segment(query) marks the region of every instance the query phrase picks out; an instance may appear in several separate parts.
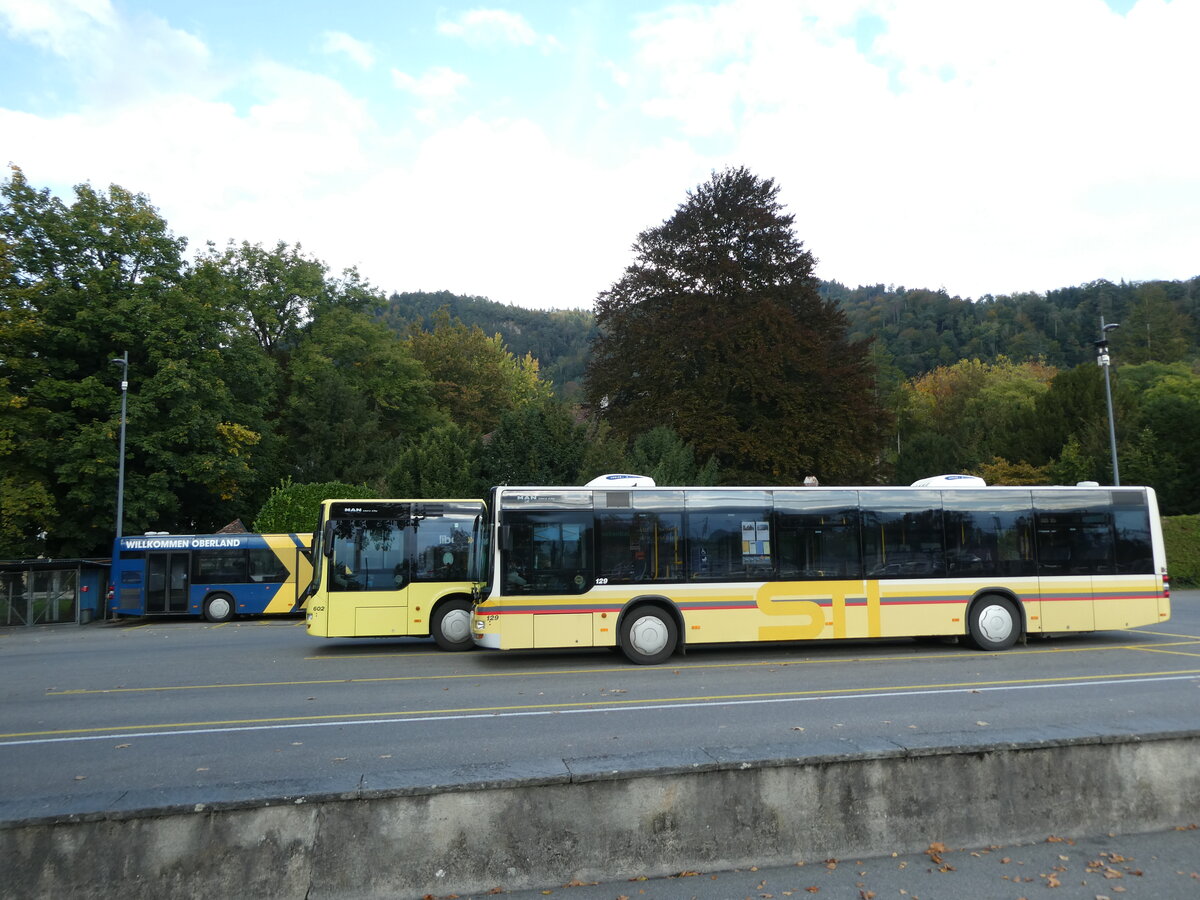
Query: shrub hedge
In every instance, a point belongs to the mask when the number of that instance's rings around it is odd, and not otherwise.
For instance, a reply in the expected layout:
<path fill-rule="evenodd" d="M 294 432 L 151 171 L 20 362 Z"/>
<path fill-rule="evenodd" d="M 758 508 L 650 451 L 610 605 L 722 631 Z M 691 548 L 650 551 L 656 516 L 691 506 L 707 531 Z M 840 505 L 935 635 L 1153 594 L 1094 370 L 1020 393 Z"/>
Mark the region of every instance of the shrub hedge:
<path fill-rule="evenodd" d="M 1200 515 L 1182 516 L 1163 517 L 1162 523 L 1169 573 L 1172 585 L 1183 586 L 1200 586 Z"/>

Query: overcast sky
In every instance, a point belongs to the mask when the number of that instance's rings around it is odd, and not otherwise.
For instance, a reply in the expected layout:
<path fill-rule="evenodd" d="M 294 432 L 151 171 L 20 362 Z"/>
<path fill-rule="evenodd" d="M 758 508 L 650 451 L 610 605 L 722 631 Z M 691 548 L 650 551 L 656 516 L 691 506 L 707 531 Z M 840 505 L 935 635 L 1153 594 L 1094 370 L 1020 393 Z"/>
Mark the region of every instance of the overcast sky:
<path fill-rule="evenodd" d="M 586 307 L 624 271 L 636 233 L 663 222 L 714 170 L 737 164 L 774 180 L 822 279 L 942 289 L 963 297 L 1047 290 L 1097 280 L 1182 279 L 1200 275 L 1200 0 L 737 0 L 668 5 L 628 0 L 524 0 L 491 6 L 444 0 L 197 0 L 0 0 L 0 160 L 21 166 L 30 182 L 70 201 L 73 184 L 117 185 L 145 194 L 194 251 L 210 241 L 297 242 L 336 271 L 351 264 L 383 291 L 444 290 L 533 307 Z"/>

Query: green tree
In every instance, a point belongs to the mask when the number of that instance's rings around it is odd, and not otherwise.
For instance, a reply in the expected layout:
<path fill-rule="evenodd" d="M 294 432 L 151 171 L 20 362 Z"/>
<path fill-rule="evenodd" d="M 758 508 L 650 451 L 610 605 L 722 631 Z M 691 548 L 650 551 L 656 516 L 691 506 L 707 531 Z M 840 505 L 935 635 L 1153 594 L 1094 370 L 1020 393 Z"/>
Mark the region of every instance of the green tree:
<path fill-rule="evenodd" d="M 284 471 L 305 482 L 339 481 L 381 484 L 399 451 L 426 431 L 446 421 L 432 399 L 432 385 L 424 368 L 387 328 L 363 314 L 335 307 L 316 318 L 292 355 L 287 396 L 280 425 L 285 446 Z"/>
<path fill-rule="evenodd" d="M 626 442 L 614 431 L 609 423 L 593 419 L 587 423 L 584 439 L 585 444 L 580 464 L 578 479 L 580 483 L 586 483 L 600 475 L 625 472 L 630 468 L 626 454 Z"/>
<path fill-rule="evenodd" d="M 1045 467 L 1037 467 L 1024 462 L 1012 463 L 1001 458 L 997 458 L 989 463 L 982 463 L 973 474 L 978 474 L 990 485 L 1038 485 L 1051 483 Z"/>
<path fill-rule="evenodd" d="M 260 357 L 263 365 L 250 369 L 229 369 L 224 378 L 239 391 L 248 391 L 252 383 L 262 396 L 259 419 L 254 424 L 262 439 L 255 459 L 260 491 L 283 476 L 296 471 L 289 463 L 290 440 L 293 436 L 281 415 L 295 399 L 303 406 L 303 397 L 284 400 L 284 392 L 297 389 L 298 382 L 293 378 L 294 352 L 312 333 L 318 321 L 337 310 L 342 314 L 374 311 L 382 302 L 382 296 L 353 269 L 346 269 L 340 278 L 331 277 L 324 262 L 305 255 L 299 245 L 293 247 L 281 242 L 270 249 L 244 242 L 240 245 L 230 242 L 223 251 L 210 243 L 189 274 L 186 286 L 200 301 L 222 311 L 228 322 L 229 345 Z"/>
<path fill-rule="evenodd" d="M 667 424 L 704 459 L 714 455 L 728 481 L 796 482 L 813 473 L 826 483 L 865 479 L 873 474 L 889 415 L 875 403 L 868 342 L 848 340 L 846 318 L 834 302 L 821 298 L 813 271 L 815 260 L 792 233 L 793 216 L 783 213 L 774 181 L 759 179 L 742 167 L 718 173 L 692 193 L 668 221 L 639 235 L 634 246 L 636 260 L 612 287 L 598 296 L 595 306 L 599 330 L 584 382 L 588 406 L 627 438 Z"/>
<path fill-rule="evenodd" d="M 430 374 L 434 398 L 455 423 L 481 434 L 490 432 L 497 426 L 504 412 L 549 398 L 553 387 L 540 379 L 538 363 L 529 353 L 520 360 L 507 350 L 499 335 L 488 338 L 479 326 L 468 327 L 458 320 L 451 320 L 448 312 L 443 308 L 435 314 L 433 331 L 411 328 L 407 342 L 411 354 L 422 363 Z"/>
<path fill-rule="evenodd" d="M 1060 459 L 1066 453 L 1054 479 L 1056 483 L 1073 483 L 1077 480 L 1094 480 L 1112 482 L 1108 435 L 1108 419 L 1102 370 L 1093 363 L 1085 363 L 1070 369 L 1058 372 L 1050 383 L 1048 390 L 1037 398 L 1026 436 L 1029 451 L 1027 461 L 1035 465 L 1045 465 Z"/>
<path fill-rule="evenodd" d="M 1170 365 L 1148 364 L 1143 366 L 1122 367 L 1119 396 L 1122 427 L 1118 434 L 1118 452 L 1123 484 L 1145 483 L 1158 489 L 1163 514 L 1180 514 L 1200 509 L 1200 377 L 1181 364 Z"/>
<path fill-rule="evenodd" d="M 432 498 L 453 499 L 481 497 L 485 490 L 479 479 L 479 470 L 482 447 L 479 436 L 460 426 L 452 423 L 427 430 L 399 453 L 386 478 L 389 496 L 399 498 Z"/>
<path fill-rule="evenodd" d="M 108 362 L 128 349 L 130 362 L 124 530 L 206 530 L 241 514 L 254 489 L 262 393 L 253 375 L 262 360 L 230 337 L 232 325 L 219 307 L 198 301 L 185 287 L 184 239 L 175 237 L 147 198 L 114 185 L 104 192 L 79 184 L 71 205 L 31 186 L 15 166 L 0 189 L 0 387 L 6 401 L 0 415 L 0 486 L 4 493 L 1 555 L 23 555 L 36 549 L 67 556 L 101 553 L 111 540 L 115 516 L 120 371 Z M 35 534 L 45 531 L 49 539 L 35 545 Z M 225 378 L 228 372 L 238 372 L 236 385 Z"/>
<path fill-rule="evenodd" d="M 634 440 L 629 456 L 629 467 L 634 473 L 652 477 L 656 484 L 666 486 L 713 485 L 717 483 L 719 471 L 715 458 L 711 457 L 702 465 L 696 462 L 694 447 L 685 443 L 669 426 L 659 426 L 639 436 Z"/>
<path fill-rule="evenodd" d="M 232 241 L 221 251 L 210 241 L 206 254 L 197 260 L 192 275 L 192 287 L 199 297 L 210 298 L 230 311 L 232 319 L 270 355 L 277 356 L 297 343 L 306 323 L 322 308 L 326 292 L 326 266 L 319 261 L 304 256 L 299 245 L 291 247 L 281 242 L 271 251 L 246 242 L 236 246 Z"/>
<path fill-rule="evenodd" d="M 1184 359 L 1194 345 L 1195 328 L 1191 317 L 1177 308 L 1168 298 L 1166 289 L 1160 282 L 1141 286 L 1136 291 L 1137 301 L 1122 325 L 1121 360 L 1132 364 L 1152 360 L 1170 362 Z"/>
<path fill-rule="evenodd" d="M 906 387 L 899 420 L 902 441 L 896 458 L 896 478 L 902 483 L 910 483 L 922 477 L 953 472 L 972 472 L 988 461 L 1028 462 L 1031 439 L 1027 431 L 1039 397 L 1046 392 L 1056 371 L 1038 363 L 1014 363 L 1002 356 L 994 363 L 965 359 L 951 366 L 940 367 L 911 380 Z"/>
<path fill-rule="evenodd" d="M 270 495 L 254 517 L 252 528 L 257 533 L 313 533 L 316 529 L 321 503 L 328 499 L 374 499 L 378 496 L 367 486 L 338 482 L 306 483 L 293 483 L 290 478 L 286 478 L 270 491 Z"/>
<path fill-rule="evenodd" d="M 574 485 L 580 483 L 580 471 L 585 449 L 586 429 L 576 422 L 571 410 L 559 401 L 549 399 L 506 412 L 484 447 L 481 464 L 481 473 L 484 484 Z"/>

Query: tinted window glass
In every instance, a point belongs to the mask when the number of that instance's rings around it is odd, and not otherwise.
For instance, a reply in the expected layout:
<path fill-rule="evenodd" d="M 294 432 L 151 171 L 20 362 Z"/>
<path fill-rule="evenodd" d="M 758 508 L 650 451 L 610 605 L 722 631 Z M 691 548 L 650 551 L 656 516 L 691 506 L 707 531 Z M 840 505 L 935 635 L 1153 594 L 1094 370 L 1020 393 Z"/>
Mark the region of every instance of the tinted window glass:
<path fill-rule="evenodd" d="M 605 578 L 611 583 L 668 582 L 681 580 L 683 575 L 684 548 L 681 513 L 638 512 L 630 510 L 625 512 L 611 511 L 597 513 L 597 577 Z"/>
<path fill-rule="evenodd" d="M 329 567 L 329 586 L 332 591 L 361 591 L 394 590 L 405 586 L 409 580 L 404 527 L 400 521 L 383 519 L 341 519 L 333 522 L 332 554 Z"/>
<path fill-rule="evenodd" d="M 945 552 L 940 491 L 907 492 L 903 494 L 863 490 L 860 494 L 862 505 L 862 533 L 865 574 L 867 578 L 898 578 L 939 576 L 945 574 Z"/>
<path fill-rule="evenodd" d="M 1037 550 L 1040 575 L 1112 574 L 1114 570 L 1114 545 L 1109 492 L 1093 491 L 1060 492 L 1048 491 L 1035 494 Z"/>
<path fill-rule="evenodd" d="M 771 508 L 769 495 L 764 492 L 744 492 L 734 495 L 717 492 L 695 492 L 687 498 L 687 544 L 689 576 L 692 580 L 721 581 L 765 580 L 772 578 L 774 554 L 770 531 Z"/>
<path fill-rule="evenodd" d="M 1034 553 L 1032 500 L 1029 491 L 955 490 L 943 492 L 947 574 L 960 577 L 1015 577 L 1036 575 L 1036 566 Z"/>
<path fill-rule="evenodd" d="M 1115 559 L 1116 569 L 1119 574 L 1153 574 L 1153 560 L 1149 511 L 1146 505 L 1145 494 L 1139 491 L 1114 491 L 1112 495 L 1113 503 L 1113 518 L 1115 537 Z"/>
<path fill-rule="evenodd" d="M 801 492 L 775 491 L 774 497 L 777 551 L 780 579 L 859 578 L 862 572 L 856 492 L 806 491 Z"/>
<path fill-rule="evenodd" d="M 554 594 L 583 592 L 590 587 L 592 526 L 590 513 L 559 511 L 505 513 L 506 545 L 502 553 L 504 593 Z"/>
<path fill-rule="evenodd" d="M 192 564 L 193 570 L 192 579 L 195 584 L 227 584 L 244 583 L 249 582 L 246 551 L 242 549 L 200 549 L 193 553 Z"/>
<path fill-rule="evenodd" d="M 474 518 L 442 517 L 428 517 L 415 523 L 415 550 L 413 580 L 423 582 L 459 581 L 466 580 L 470 547 L 470 536 Z"/>
<path fill-rule="evenodd" d="M 287 580 L 289 573 L 287 568 L 275 551 L 269 548 L 248 549 L 249 581 L 259 583 L 281 583 Z M 293 552 L 285 550 L 284 553 Z"/>

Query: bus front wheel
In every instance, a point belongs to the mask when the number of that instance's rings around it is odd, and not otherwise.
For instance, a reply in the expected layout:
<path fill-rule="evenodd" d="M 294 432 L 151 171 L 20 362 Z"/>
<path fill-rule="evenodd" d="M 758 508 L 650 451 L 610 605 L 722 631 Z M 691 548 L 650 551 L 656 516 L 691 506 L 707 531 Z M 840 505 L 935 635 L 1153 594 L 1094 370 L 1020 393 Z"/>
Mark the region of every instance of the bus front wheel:
<path fill-rule="evenodd" d="M 972 606 L 968 622 L 969 639 L 971 644 L 981 650 L 1007 650 L 1015 644 L 1021 633 L 1021 618 L 1015 605 L 1009 599 L 998 596 L 984 596 Z"/>
<path fill-rule="evenodd" d="M 464 598 L 454 598 L 440 605 L 434 613 L 431 623 L 431 633 L 440 649 L 450 651 L 470 650 L 474 646 L 471 634 L 471 603 Z"/>
<path fill-rule="evenodd" d="M 220 623 L 229 621 L 233 618 L 234 610 L 233 599 L 227 594 L 214 594 L 205 600 L 203 611 L 204 616 L 209 622 Z"/>
<path fill-rule="evenodd" d="M 678 639 L 678 630 L 674 619 L 662 609 L 652 606 L 643 606 L 628 613 L 622 622 L 621 631 L 621 650 L 631 662 L 644 665 L 661 663 L 674 653 Z"/>

